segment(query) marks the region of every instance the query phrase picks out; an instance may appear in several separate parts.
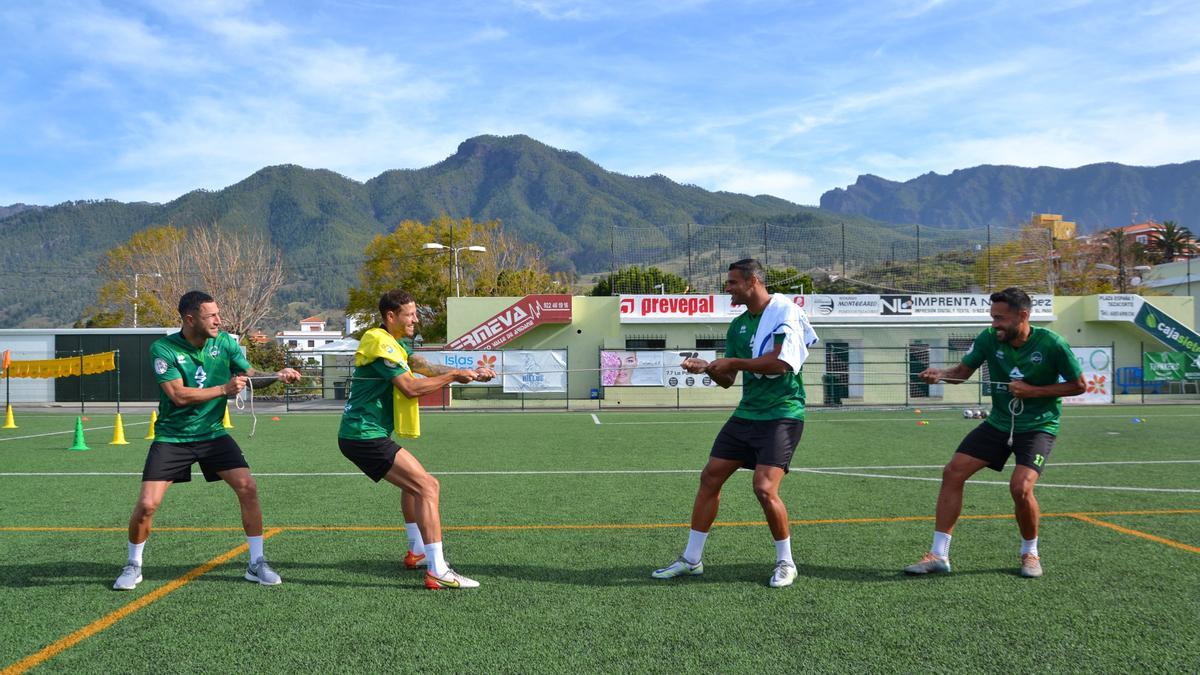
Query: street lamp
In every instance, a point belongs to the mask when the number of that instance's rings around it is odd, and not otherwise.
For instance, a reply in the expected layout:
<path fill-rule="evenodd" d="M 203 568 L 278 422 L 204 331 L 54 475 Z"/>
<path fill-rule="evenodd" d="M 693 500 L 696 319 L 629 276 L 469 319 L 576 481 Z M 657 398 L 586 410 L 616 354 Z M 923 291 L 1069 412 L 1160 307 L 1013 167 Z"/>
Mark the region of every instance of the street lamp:
<path fill-rule="evenodd" d="M 665 283 L 661 283 L 657 284 L 654 284 L 653 288 L 658 290 L 660 295 L 661 294 L 665 294 Z"/>
<path fill-rule="evenodd" d="M 1153 268 L 1147 265 L 1138 265 L 1127 268 L 1123 266 L 1120 267 L 1103 263 L 1096 263 L 1095 266 L 1098 269 L 1117 272 L 1118 280 L 1118 288 L 1121 293 L 1126 293 L 1125 275 L 1126 271 L 1130 270 L 1144 273 L 1152 270 Z M 1140 285 L 1141 278 L 1135 275 L 1130 281 L 1133 286 Z"/>
<path fill-rule="evenodd" d="M 804 286 L 802 282 L 798 285 L 794 285 L 790 287 L 790 290 L 798 290 L 801 292 L 798 294 L 803 295 L 804 293 Z"/>
<path fill-rule="evenodd" d="M 460 297 L 460 277 L 458 263 L 458 253 L 462 251 L 483 252 L 487 251 L 486 247 L 477 245 L 456 247 L 442 245 L 439 243 L 431 242 L 423 245 L 422 249 L 429 250 L 449 250 L 452 255 L 452 274 L 455 283 L 456 297 Z"/>
<path fill-rule="evenodd" d="M 139 293 L 138 280 L 140 276 L 145 276 L 157 278 L 162 278 L 163 275 L 159 273 L 134 273 L 133 316 L 133 326 L 135 329 L 138 325 L 138 301 Z"/>

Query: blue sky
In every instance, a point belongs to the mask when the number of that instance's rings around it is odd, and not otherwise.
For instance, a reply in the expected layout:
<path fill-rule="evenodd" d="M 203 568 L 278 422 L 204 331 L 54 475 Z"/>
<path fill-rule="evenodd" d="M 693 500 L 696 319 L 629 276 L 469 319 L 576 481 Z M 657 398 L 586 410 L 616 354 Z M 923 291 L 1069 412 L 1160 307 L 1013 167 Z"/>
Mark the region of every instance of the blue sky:
<path fill-rule="evenodd" d="M 559 0 L 426 1 L 55 0 L 0 3 L 0 203 L 52 204 L 73 198 L 167 201 L 195 188 L 221 189 L 270 164 L 294 163 L 366 180 L 387 169 L 425 167 L 451 155 L 462 140 L 480 134 L 526 134 L 551 145 L 581 152 L 608 169 L 631 175 L 661 174 L 709 189 L 772 194 L 805 204 L 867 172 L 898 180 L 985 163 L 1069 167 L 1105 160 L 1148 166 L 1200 158 L 1200 2 L 1153 0 L 1139 2 L 898 0 L 890 2 Z"/>

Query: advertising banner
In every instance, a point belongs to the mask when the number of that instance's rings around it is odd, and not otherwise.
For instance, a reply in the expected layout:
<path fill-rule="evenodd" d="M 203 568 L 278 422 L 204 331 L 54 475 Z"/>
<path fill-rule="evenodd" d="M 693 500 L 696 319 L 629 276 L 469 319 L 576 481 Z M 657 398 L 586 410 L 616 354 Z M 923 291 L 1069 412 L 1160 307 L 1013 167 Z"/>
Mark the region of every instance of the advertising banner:
<path fill-rule="evenodd" d="M 569 324 L 572 320 L 572 296 L 563 294 L 537 294 L 525 296 L 507 308 L 446 345 L 450 350 L 495 349 L 541 324 Z"/>
<path fill-rule="evenodd" d="M 1195 381 L 1200 380 L 1200 354 L 1194 354 L 1178 352 L 1145 352 L 1143 356 L 1143 378 L 1147 381 L 1155 380 L 1160 381 Z"/>
<path fill-rule="evenodd" d="M 686 372 L 680 365 L 686 358 L 698 358 L 708 361 L 716 360 L 718 354 L 713 350 L 696 350 L 694 351 L 672 351 L 664 353 L 663 374 L 664 385 L 669 388 L 702 388 L 718 386 L 710 377 L 704 374 L 698 375 Z"/>
<path fill-rule="evenodd" d="M 663 360 L 663 351 L 643 351 L 605 350 L 600 353 L 601 375 L 601 385 L 606 386 L 663 386 L 664 382 Z"/>
<path fill-rule="evenodd" d="M 472 370 L 481 367 L 486 367 L 497 371 L 501 370 L 501 351 L 497 350 L 489 351 L 458 351 L 418 352 L 420 356 L 428 359 L 432 363 L 452 368 Z M 451 386 L 495 386 L 495 383 L 488 383 L 473 382 L 465 384 L 456 383 Z"/>
<path fill-rule="evenodd" d="M 1200 336 L 1189 328 L 1160 310 L 1156 309 L 1149 303 L 1143 300 L 1137 314 L 1135 323 L 1147 331 L 1162 343 L 1173 349 L 1195 355 L 1200 355 Z"/>
<path fill-rule="evenodd" d="M 567 391 L 567 350 L 510 350 L 503 352 L 503 392 L 508 393 L 559 393 Z"/>
<path fill-rule="evenodd" d="M 925 295 L 900 294 L 882 295 L 852 295 L 817 294 L 785 296 L 804 309 L 813 324 L 843 321 L 874 323 L 963 321 L 990 322 L 990 298 L 984 294 L 947 294 Z M 746 309 L 732 303 L 729 295 L 710 294 L 706 295 L 621 295 L 620 306 L 620 323 L 728 323 Z M 1054 319 L 1052 297 L 1048 295 L 1034 295 L 1031 316 L 1032 321 L 1049 321 Z"/>
<path fill-rule="evenodd" d="M 1107 404 L 1113 402 L 1113 374 L 1112 347 L 1072 347 L 1072 352 L 1080 364 L 1087 389 L 1083 394 L 1071 397 L 1064 397 L 1063 402 L 1067 404 Z"/>

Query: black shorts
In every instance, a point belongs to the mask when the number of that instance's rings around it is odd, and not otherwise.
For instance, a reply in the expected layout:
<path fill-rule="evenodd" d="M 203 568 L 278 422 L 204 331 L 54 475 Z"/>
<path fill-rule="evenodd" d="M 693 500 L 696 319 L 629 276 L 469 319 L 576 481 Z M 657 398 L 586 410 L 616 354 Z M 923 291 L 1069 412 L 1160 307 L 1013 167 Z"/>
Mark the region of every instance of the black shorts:
<path fill-rule="evenodd" d="M 194 463 L 199 463 L 206 481 L 211 482 L 221 480 L 217 473 L 236 468 L 250 468 L 239 446 L 228 434 L 203 441 L 171 443 L 160 441 L 153 442 L 149 449 L 142 476 L 142 481 L 171 481 L 175 483 L 189 482 L 191 478 L 191 468 Z"/>
<path fill-rule="evenodd" d="M 343 455 L 357 466 L 363 473 L 376 482 L 382 480 L 390 470 L 393 465 L 396 454 L 401 448 L 389 437 L 370 439 L 347 439 L 339 437 L 338 442 L 339 448 Z"/>
<path fill-rule="evenodd" d="M 1034 470 L 1040 475 L 1055 443 L 1055 436 L 1042 431 L 1019 432 L 1014 434 L 1012 447 L 1008 446 L 1009 432 L 997 429 L 985 421 L 969 433 L 962 441 L 956 451 L 963 454 L 989 462 L 989 468 L 998 471 L 1003 470 L 1009 456 L 1015 454 L 1017 465 L 1026 466 Z"/>
<path fill-rule="evenodd" d="M 744 467 L 753 469 L 760 464 L 783 468 L 787 473 L 794 451 L 802 436 L 804 421 L 795 419 L 753 420 L 736 417 L 730 417 L 714 441 L 710 457 L 741 461 Z"/>

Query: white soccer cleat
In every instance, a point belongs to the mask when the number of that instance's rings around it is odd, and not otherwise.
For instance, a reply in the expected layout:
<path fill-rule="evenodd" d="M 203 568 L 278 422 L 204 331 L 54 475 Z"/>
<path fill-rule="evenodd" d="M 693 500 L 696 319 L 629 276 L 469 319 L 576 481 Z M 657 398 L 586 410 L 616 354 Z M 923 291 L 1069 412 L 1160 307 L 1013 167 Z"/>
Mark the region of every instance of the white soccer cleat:
<path fill-rule="evenodd" d="M 904 573 L 911 575 L 920 575 L 942 573 L 949 573 L 951 568 L 949 559 L 939 557 L 929 552 L 918 562 L 903 569 Z"/>
<path fill-rule="evenodd" d="M 269 586 L 278 585 L 282 583 L 282 579 L 269 565 L 264 558 L 260 557 L 255 561 L 250 563 L 244 576 L 246 580 Z"/>
<path fill-rule="evenodd" d="M 464 589 L 477 588 L 481 585 L 479 582 L 459 574 L 452 569 L 448 569 L 444 575 L 436 575 L 431 571 L 427 571 L 424 582 L 427 589 L 432 590 L 455 589 Z"/>
<path fill-rule="evenodd" d="M 797 576 L 797 567 L 790 561 L 781 560 L 778 561 L 773 574 L 769 582 L 770 587 L 775 588 L 780 588 L 792 585 Z"/>
<path fill-rule="evenodd" d="M 141 572 L 141 566 L 129 560 L 120 573 L 113 586 L 113 590 L 134 590 L 143 579 Z"/>
<path fill-rule="evenodd" d="M 651 577 L 658 579 L 668 579 L 681 576 L 698 575 L 702 575 L 704 570 L 702 561 L 693 565 L 682 557 L 681 557 L 666 567 L 653 571 Z"/>

